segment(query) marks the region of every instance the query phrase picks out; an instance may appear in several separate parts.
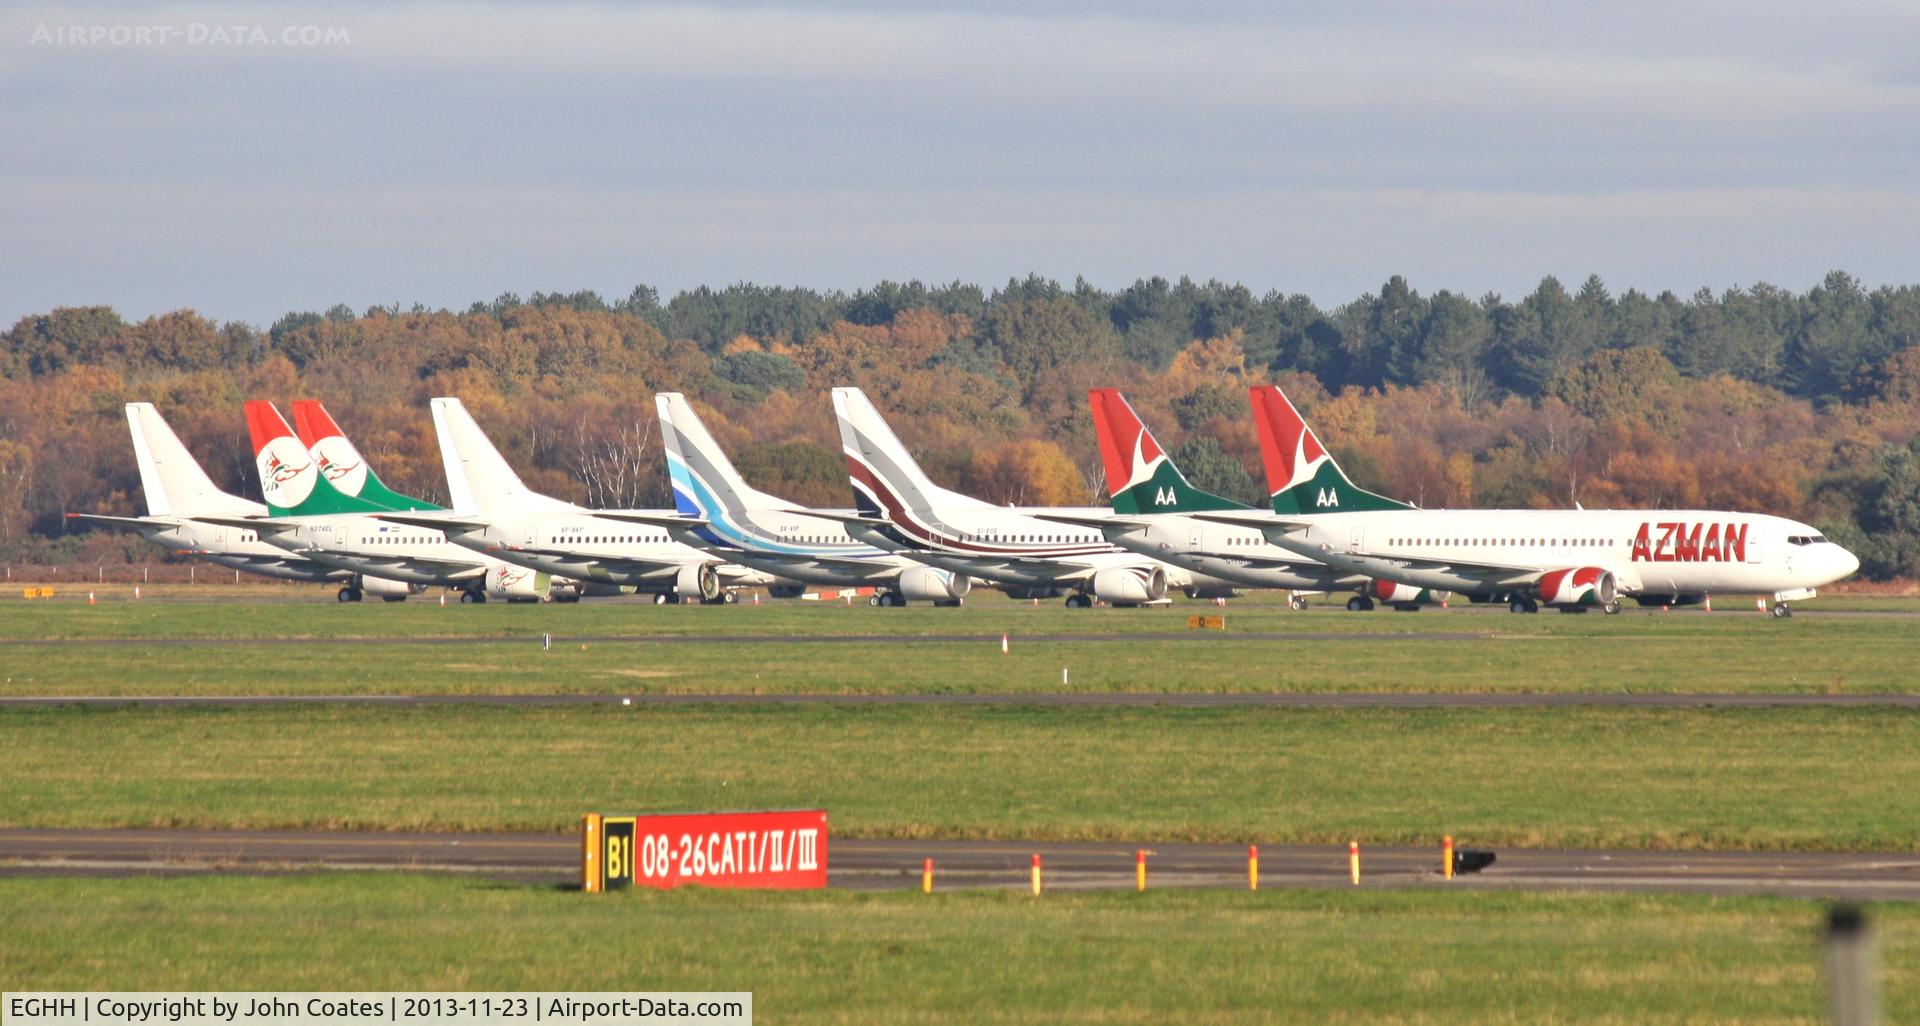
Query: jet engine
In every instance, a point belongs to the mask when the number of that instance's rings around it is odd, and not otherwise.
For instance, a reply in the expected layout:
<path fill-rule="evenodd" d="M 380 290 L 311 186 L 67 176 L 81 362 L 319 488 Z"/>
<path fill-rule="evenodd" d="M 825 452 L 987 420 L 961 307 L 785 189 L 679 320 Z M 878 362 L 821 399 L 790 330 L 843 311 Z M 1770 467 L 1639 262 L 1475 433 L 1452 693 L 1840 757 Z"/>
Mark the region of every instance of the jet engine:
<path fill-rule="evenodd" d="M 489 600 L 505 600 L 511 602 L 536 602 L 544 600 L 551 591 L 551 576 L 545 572 L 517 566 L 495 566 L 488 570 L 485 580 L 485 594 Z"/>
<path fill-rule="evenodd" d="M 1200 600 L 1238 597 L 1238 593 L 1230 582 L 1195 574 L 1191 584 L 1181 590 L 1188 599 Z"/>
<path fill-rule="evenodd" d="M 1168 591 L 1165 570 L 1157 567 L 1119 567 L 1100 570 L 1093 575 L 1091 591 L 1096 598 L 1116 606 L 1138 605 L 1163 599 Z"/>
<path fill-rule="evenodd" d="M 895 587 L 900 597 L 908 601 L 954 602 L 964 598 L 970 591 L 972 584 L 971 578 L 932 567 L 921 566 L 904 569 L 895 580 Z"/>
<path fill-rule="evenodd" d="M 419 594 L 425 590 L 425 586 L 417 584 L 363 575 L 359 575 L 355 587 L 367 596 L 379 596 L 385 602 L 399 602 L 414 594 Z"/>
<path fill-rule="evenodd" d="M 684 564 L 678 572 L 675 582 L 676 593 L 682 602 L 697 599 L 702 602 L 713 602 L 721 596 L 721 586 L 713 563 Z"/>
<path fill-rule="evenodd" d="M 1369 585 L 1368 594 L 1375 600 L 1398 609 L 1408 609 L 1430 604 L 1436 604 L 1451 597 L 1451 592 L 1441 592 L 1382 579 L 1375 579 Z"/>
<path fill-rule="evenodd" d="M 1668 607 L 1698 605 L 1704 603 L 1708 596 L 1703 593 L 1677 593 L 1679 594 L 1639 595 L 1633 596 L 1637 605 L 1645 607 Z"/>
<path fill-rule="evenodd" d="M 1617 591 L 1614 575 L 1610 571 L 1593 567 L 1579 567 L 1552 571 L 1542 576 L 1535 586 L 1541 604 L 1559 607 L 1580 607 L 1589 606 L 1616 607 Z"/>

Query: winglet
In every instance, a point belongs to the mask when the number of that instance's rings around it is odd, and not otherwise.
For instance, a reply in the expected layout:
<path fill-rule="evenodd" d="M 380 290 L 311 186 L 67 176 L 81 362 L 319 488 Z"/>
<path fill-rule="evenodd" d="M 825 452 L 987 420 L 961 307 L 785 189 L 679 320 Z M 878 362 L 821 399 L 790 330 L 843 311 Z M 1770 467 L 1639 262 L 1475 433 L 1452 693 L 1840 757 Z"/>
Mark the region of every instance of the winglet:
<path fill-rule="evenodd" d="M 1194 488 L 1162 449 L 1121 393 L 1115 389 L 1091 389 L 1088 395 L 1106 475 L 1111 504 L 1116 513 L 1129 514 L 1247 508 L 1243 504 Z"/>
<path fill-rule="evenodd" d="M 1304 513 L 1370 511 L 1411 508 L 1406 504 L 1360 488 L 1345 475 L 1292 404 L 1276 385 L 1250 387 L 1249 391 L 1273 512 L 1289 515 Z"/>

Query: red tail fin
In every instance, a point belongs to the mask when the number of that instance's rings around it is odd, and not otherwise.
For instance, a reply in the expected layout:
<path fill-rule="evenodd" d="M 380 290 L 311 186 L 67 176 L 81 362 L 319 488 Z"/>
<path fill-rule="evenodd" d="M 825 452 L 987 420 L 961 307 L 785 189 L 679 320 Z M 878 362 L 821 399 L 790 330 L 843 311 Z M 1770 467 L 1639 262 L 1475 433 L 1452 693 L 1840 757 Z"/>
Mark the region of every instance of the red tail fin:
<path fill-rule="evenodd" d="M 321 402 L 314 400 L 297 400 L 293 405 L 294 422 L 300 442 L 310 450 L 322 439 L 344 434 L 332 419 Z"/>
<path fill-rule="evenodd" d="M 259 400 L 248 400 L 245 404 L 245 412 L 253 449 L 256 457 L 276 438 L 293 436 L 293 432 L 277 409 L 270 402 Z"/>
<path fill-rule="evenodd" d="M 1281 493 L 1312 473 L 1311 468 L 1325 455 L 1325 451 L 1299 413 L 1277 386 L 1251 386 L 1249 394 L 1255 417 L 1269 493 Z"/>
<path fill-rule="evenodd" d="M 1089 399 L 1110 495 L 1118 496 L 1132 484 L 1138 468 L 1162 457 L 1162 451 L 1125 399 L 1117 389 L 1090 389 Z"/>

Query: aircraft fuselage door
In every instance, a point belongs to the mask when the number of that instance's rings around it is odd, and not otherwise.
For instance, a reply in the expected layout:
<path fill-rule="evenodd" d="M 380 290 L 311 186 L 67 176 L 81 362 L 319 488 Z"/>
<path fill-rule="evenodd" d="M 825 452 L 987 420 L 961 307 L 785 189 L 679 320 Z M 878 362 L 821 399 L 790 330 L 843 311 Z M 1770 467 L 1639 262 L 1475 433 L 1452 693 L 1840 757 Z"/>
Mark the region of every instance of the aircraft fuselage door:
<path fill-rule="evenodd" d="M 1364 551 L 1363 539 L 1364 529 L 1360 527 L 1356 527 L 1351 530 L 1350 545 L 1351 551 L 1357 552 Z"/>

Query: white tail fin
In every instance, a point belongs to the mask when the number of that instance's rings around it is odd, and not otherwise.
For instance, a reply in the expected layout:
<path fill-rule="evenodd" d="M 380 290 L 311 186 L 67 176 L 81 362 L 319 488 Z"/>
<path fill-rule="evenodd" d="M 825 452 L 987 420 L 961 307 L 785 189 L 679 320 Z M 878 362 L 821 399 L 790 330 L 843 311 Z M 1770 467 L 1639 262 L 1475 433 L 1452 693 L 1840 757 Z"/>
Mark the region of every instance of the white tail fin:
<path fill-rule="evenodd" d="M 218 514 L 267 514 L 265 505 L 219 490 L 181 442 L 152 403 L 128 403 L 125 407 L 149 516 L 188 516 Z"/>
<path fill-rule="evenodd" d="M 793 504 L 752 488 L 745 482 L 682 393 L 672 392 L 655 395 L 677 511 L 683 514 L 711 517 L 715 511 L 707 507 L 716 503 L 726 512 L 741 513 L 751 509 L 788 509 Z"/>
<path fill-rule="evenodd" d="M 529 490 L 459 401 L 459 398 L 432 398 L 430 406 L 447 478 L 452 511 L 457 513 L 476 514 L 511 511 L 554 510 L 572 510 L 580 507 Z"/>
<path fill-rule="evenodd" d="M 939 487 L 928 478 L 861 390 L 853 387 L 833 388 L 832 397 L 856 498 L 862 512 L 872 515 L 891 507 L 925 510 L 961 506 L 986 507 L 992 504 Z"/>

